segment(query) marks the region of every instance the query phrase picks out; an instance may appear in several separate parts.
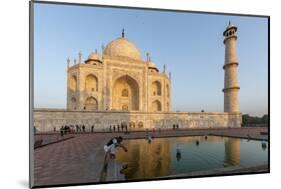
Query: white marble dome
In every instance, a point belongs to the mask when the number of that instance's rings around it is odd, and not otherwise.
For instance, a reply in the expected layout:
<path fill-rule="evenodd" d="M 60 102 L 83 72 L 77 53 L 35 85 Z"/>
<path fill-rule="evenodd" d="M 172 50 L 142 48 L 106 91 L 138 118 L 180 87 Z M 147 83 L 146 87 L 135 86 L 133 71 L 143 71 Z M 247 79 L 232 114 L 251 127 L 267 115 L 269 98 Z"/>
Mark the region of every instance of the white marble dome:
<path fill-rule="evenodd" d="M 106 55 L 116 57 L 126 57 L 138 60 L 141 60 L 141 56 L 140 52 L 136 46 L 126 38 L 121 37 L 112 41 L 108 44 L 104 50 L 104 55 Z"/>

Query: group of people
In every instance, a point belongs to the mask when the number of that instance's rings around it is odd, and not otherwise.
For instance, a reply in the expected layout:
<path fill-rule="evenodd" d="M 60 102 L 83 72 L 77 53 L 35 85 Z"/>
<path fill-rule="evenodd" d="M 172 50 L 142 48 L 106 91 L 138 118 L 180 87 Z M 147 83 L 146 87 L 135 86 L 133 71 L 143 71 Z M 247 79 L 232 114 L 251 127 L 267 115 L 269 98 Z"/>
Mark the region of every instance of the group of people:
<path fill-rule="evenodd" d="M 61 126 L 60 131 L 61 135 L 71 133 L 82 133 L 86 132 L 86 126 L 84 124 L 80 125 L 76 124 L 77 125 L 65 125 Z M 125 132 L 125 134 L 129 134 L 128 126 L 126 125 L 120 124 L 122 125 L 116 124 L 118 125 L 110 125 L 109 128 L 109 132 L 114 132 L 112 133 L 119 132 Z M 177 130 L 179 129 L 179 125 L 177 124 L 173 124 L 172 128 L 173 130 Z M 90 128 L 90 132 L 94 133 L 95 125 L 92 125 Z M 155 133 L 156 129 L 154 128 L 153 127 L 152 132 Z M 160 128 L 156 130 L 159 131 L 157 132 L 161 133 L 161 128 Z M 54 132 L 57 132 L 57 130 L 55 126 L 54 128 Z M 148 129 L 145 130 L 148 132 Z"/>
<path fill-rule="evenodd" d="M 121 124 L 121 126 L 118 124 L 117 126 L 113 125 L 114 126 L 110 125 L 109 130 L 109 132 L 121 132 L 119 131 L 123 132 L 128 133 L 128 126 L 126 125 Z"/>
<path fill-rule="evenodd" d="M 77 134 L 79 132 L 86 132 L 86 128 L 84 124 L 82 125 L 78 125 L 78 124 L 76 125 L 65 125 L 61 126 L 60 131 L 61 135 L 72 133 L 75 133 L 76 130 Z M 92 125 L 91 128 L 91 132 L 94 132 L 94 127 L 96 126 Z M 55 126 L 54 128 L 54 132 L 56 132 L 57 131 Z"/>
<path fill-rule="evenodd" d="M 64 125 L 66 126 L 61 126 L 60 131 L 61 136 L 64 136 L 62 135 L 73 133 L 73 131 L 70 126 Z M 56 131 L 56 128 L 54 128 L 54 131 Z"/>
<path fill-rule="evenodd" d="M 177 124 L 173 124 L 173 130 L 179 129 L 179 125 Z"/>

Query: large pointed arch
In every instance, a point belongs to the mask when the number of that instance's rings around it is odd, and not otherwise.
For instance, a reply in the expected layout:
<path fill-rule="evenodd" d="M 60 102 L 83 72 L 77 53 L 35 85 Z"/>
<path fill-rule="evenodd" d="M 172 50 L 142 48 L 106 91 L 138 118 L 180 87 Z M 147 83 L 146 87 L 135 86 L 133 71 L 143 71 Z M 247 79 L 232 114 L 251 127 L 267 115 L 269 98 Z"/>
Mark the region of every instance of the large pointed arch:
<path fill-rule="evenodd" d="M 139 87 L 138 83 L 135 79 L 128 75 L 124 75 L 115 80 L 112 91 L 112 108 L 117 110 L 121 110 L 125 108 L 123 107 L 128 107 L 128 111 L 132 110 L 135 111 L 139 110 Z"/>

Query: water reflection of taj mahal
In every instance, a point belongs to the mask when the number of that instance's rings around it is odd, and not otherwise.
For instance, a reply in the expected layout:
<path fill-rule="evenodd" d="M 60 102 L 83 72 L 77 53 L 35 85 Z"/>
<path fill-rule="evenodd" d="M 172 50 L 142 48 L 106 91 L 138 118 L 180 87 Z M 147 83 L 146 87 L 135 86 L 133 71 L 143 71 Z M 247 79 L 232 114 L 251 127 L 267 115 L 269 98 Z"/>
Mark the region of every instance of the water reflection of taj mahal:
<path fill-rule="evenodd" d="M 129 154 L 120 150 L 117 154 L 118 161 L 129 164 L 129 168 L 124 171 L 127 179 L 146 178 L 146 179 L 171 175 L 175 174 L 174 170 L 180 171 L 181 169 L 185 173 L 189 171 L 196 171 L 205 170 L 209 168 L 218 168 L 232 166 L 240 166 L 240 139 L 234 138 L 226 138 L 210 136 L 206 140 L 203 135 L 197 137 L 181 137 L 166 139 L 153 139 L 152 144 L 148 143 L 145 139 L 141 140 L 128 140 L 126 144 L 130 152 Z M 177 159 L 175 149 L 176 143 L 181 146 L 181 159 Z M 197 147 L 195 143 L 196 139 L 200 141 Z"/>

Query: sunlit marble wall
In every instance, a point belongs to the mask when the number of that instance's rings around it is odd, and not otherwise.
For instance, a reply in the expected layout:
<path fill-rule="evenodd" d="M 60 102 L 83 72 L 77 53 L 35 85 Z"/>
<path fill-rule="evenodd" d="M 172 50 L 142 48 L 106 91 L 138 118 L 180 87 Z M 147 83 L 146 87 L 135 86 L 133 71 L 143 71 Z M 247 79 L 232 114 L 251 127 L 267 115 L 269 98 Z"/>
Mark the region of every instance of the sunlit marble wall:
<path fill-rule="evenodd" d="M 128 129 L 135 130 L 159 128 L 166 129 L 173 128 L 174 123 L 181 128 L 218 128 L 237 127 L 241 127 L 241 113 L 230 113 L 208 112 L 198 113 L 182 112 L 170 113 L 160 112 L 156 113 L 140 112 L 105 111 L 70 111 L 54 109 L 36 109 L 33 114 L 34 124 L 38 131 L 46 132 L 55 130 L 54 128 L 58 129 L 64 125 L 77 125 L 85 124 L 86 130 L 90 130 L 91 126 L 95 124 L 95 130 L 105 131 L 109 130 L 110 125 L 115 125 L 115 126 L 123 124 L 128 126 Z"/>

